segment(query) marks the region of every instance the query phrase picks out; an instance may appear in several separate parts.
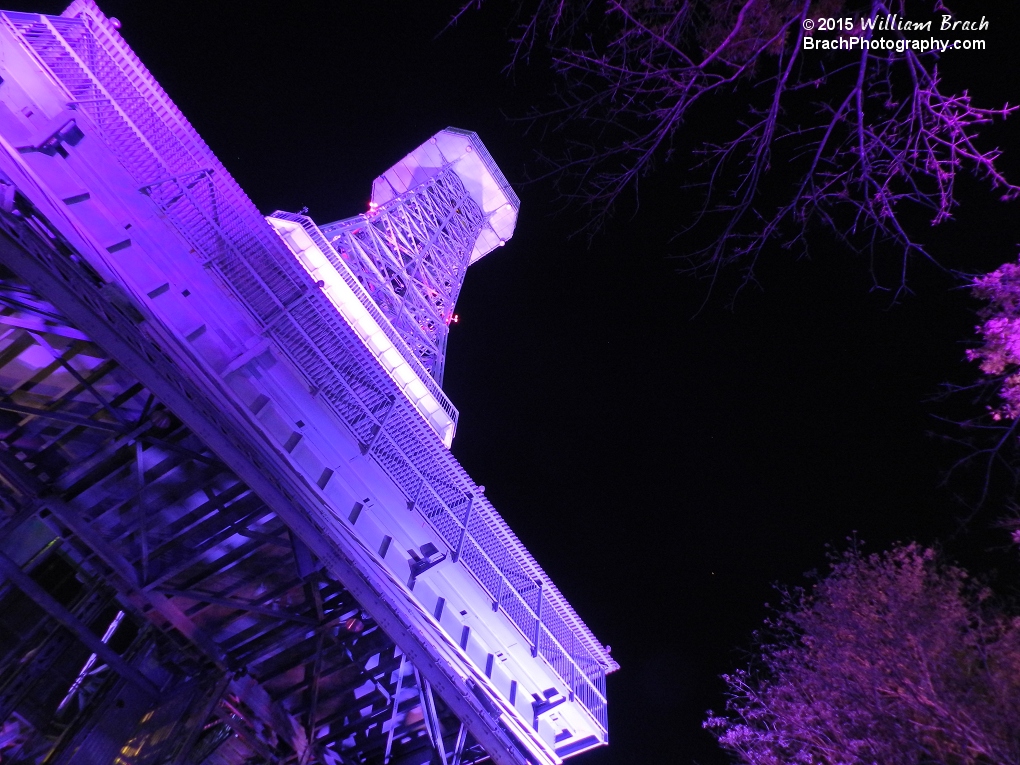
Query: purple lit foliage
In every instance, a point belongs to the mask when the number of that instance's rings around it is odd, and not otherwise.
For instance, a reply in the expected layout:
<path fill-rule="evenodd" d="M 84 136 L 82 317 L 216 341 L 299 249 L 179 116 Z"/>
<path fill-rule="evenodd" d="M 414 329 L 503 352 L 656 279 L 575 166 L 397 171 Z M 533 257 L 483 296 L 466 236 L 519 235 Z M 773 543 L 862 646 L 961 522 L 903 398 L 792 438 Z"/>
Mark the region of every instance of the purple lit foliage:
<path fill-rule="evenodd" d="M 730 693 L 725 714 L 710 714 L 704 725 L 741 762 L 756 765 L 842 765 L 946 763 L 1020 763 L 1020 619 L 1006 615 L 963 570 L 940 561 L 937 552 L 911 544 L 865 557 L 854 548 L 834 561 L 831 572 L 810 591 L 786 591 L 782 607 L 766 625 L 758 658 L 747 668 L 723 677 Z"/>
<path fill-rule="evenodd" d="M 980 128 L 1013 112 L 1014 107 L 986 108 L 975 105 L 966 91 L 948 93 L 938 73 L 936 53 L 908 50 L 804 51 L 802 37 L 881 36 L 903 41 L 922 37 L 897 30 L 864 31 L 861 22 L 896 13 L 905 18 L 939 19 L 947 11 L 940 2 L 872 1 L 863 7 L 838 0 L 739 0 L 676 2 L 665 0 L 539 0 L 521 4 L 522 21 L 516 55 L 527 59 L 537 44 L 548 41 L 564 84 L 559 108 L 537 115 L 565 135 L 580 126 L 582 138 L 568 139 L 566 153 L 549 159 L 568 196 L 593 208 L 595 225 L 661 161 L 695 156 L 692 164 L 704 170 L 703 205 L 694 222 L 713 212 L 720 215 L 720 228 L 712 244 L 691 258 L 692 271 L 712 275 L 726 264 L 741 264 L 751 280 L 757 257 L 769 241 L 805 250 L 809 228 L 819 226 L 856 250 L 872 251 L 881 242 L 892 242 L 903 256 L 892 287 L 903 288 L 910 253 L 930 257 L 921 238 L 925 218 L 934 226 L 949 219 L 958 203 L 955 182 L 960 171 L 981 177 L 1005 199 L 1017 198 L 1020 188 L 1007 180 L 997 165 L 998 150 L 978 147 Z M 832 32 L 804 32 L 805 21 L 829 16 L 850 21 L 850 28 Z M 713 138 L 701 144 L 696 131 L 710 124 Z"/>
<path fill-rule="evenodd" d="M 979 362 L 981 371 L 986 375 L 1001 379 L 999 394 L 1003 402 L 1001 406 L 989 409 L 994 420 L 1016 420 L 1020 414 L 1020 263 L 1006 263 L 994 271 L 975 279 L 973 283 L 973 295 L 989 303 L 978 313 L 983 323 L 975 328 L 984 342 L 979 348 L 967 350 L 967 359 Z"/>
<path fill-rule="evenodd" d="M 953 469 L 978 461 L 984 461 L 984 478 L 979 504 L 985 501 L 993 487 L 993 478 L 998 469 L 1011 478 L 1014 490 L 1020 483 L 1020 262 L 1005 263 L 994 271 L 976 278 L 971 282 L 972 294 L 987 303 L 978 312 L 981 323 L 974 328 L 982 343 L 966 352 L 967 359 L 978 362 L 982 374 L 978 380 L 967 386 L 946 386 L 949 394 L 968 392 L 976 403 L 986 403 L 984 407 L 991 423 L 976 417 L 957 422 L 963 430 L 961 437 L 953 439 L 967 450 Z M 1020 544 L 1020 508 L 1014 507 L 1011 515 L 1002 524 L 1017 531 L 1016 543 Z"/>

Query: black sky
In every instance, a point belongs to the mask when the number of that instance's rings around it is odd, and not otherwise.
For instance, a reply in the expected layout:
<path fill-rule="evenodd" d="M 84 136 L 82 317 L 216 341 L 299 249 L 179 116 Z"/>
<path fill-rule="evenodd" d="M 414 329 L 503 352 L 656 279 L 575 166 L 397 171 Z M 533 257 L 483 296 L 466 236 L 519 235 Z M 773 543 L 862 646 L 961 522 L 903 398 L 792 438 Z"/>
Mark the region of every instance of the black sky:
<path fill-rule="evenodd" d="M 454 452 L 624 669 L 609 679 L 611 747 L 580 758 L 585 764 L 725 762 L 700 725 L 705 709 L 722 707 L 720 674 L 737 666 L 777 582 L 804 583 L 803 572 L 825 566 L 825 544 L 839 545 L 854 530 L 875 550 L 898 540 L 946 540 L 949 551 L 977 568 L 1006 566 L 1005 535 L 986 530 L 995 512 L 982 514 L 965 534 L 957 534 L 958 495 L 974 491 L 973 475 L 939 485 L 958 452 L 928 434 L 948 410 L 930 400 L 944 381 L 966 382 L 974 373 L 962 359 L 977 307 L 948 272 L 917 263 L 913 293 L 892 307 L 888 293 L 872 291 L 866 262 L 819 238 L 810 261 L 770 252 L 760 273 L 761 289 L 745 291 L 730 310 L 731 283 L 693 319 L 707 285 L 677 275 L 669 255 L 684 254 L 687 241 L 672 236 L 684 221 L 669 169 L 649 184 L 639 214 L 620 216 L 591 242 L 571 235 L 583 220 L 577 211 L 562 214 L 549 184 L 523 182 L 536 172 L 537 135 L 507 118 L 545 101 L 554 81 L 541 61 L 507 78 L 509 16 L 494 2 L 439 36 L 457 3 L 243 3 L 107 0 L 100 7 L 123 22 L 122 34 L 261 210 L 307 208 L 320 224 L 363 212 L 373 177 L 448 124 L 477 131 L 523 200 L 515 239 L 471 268 L 458 308 L 461 322 L 453 327 L 445 387 L 462 414 Z M 1017 210 L 967 189 L 958 219 L 940 235 L 938 250 L 954 268 L 986 271 L 1017 255 Z M 988 53 L 960 53 L 945 61 L 944 74 L 992 101 L 1018 100 L 1017 77 L 1006 14 L 993 13 Z M 1019 170 L 1016 132 L 999 130 L 1007 164 Z M 24 10 L 59 12 L 63 3 L 7 3 Z"/>

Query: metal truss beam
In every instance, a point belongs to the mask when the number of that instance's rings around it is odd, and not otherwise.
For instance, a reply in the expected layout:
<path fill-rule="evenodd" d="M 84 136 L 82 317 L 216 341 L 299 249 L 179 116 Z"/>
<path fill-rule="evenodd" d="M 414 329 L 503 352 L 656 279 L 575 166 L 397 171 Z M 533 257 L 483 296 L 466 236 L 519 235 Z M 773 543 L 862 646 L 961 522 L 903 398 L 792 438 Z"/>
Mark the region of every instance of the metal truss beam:
<path fill-rule="evenodd" d="M 462 723 L 459 727 L 454 749 L 449 765 L 461 765 L 465 750 L 465 746 L 467 741 L 467 729 Z"/>
<path fill-rule="evenodd" d="M 85 427 L 119 435 L 127 441 L 137 439 L 149 444 L 175 452 L 184 457 L 212 465 L 222 464 L 214 456 L 204 455 L 146 432 L 151 427 L 148 423 L 138 422 L 131 428 L 118 424 L 96 420 L 91 417 L 55 409 L 44 409 L 22 405 L 8 400 L 0 399 L 0 410 L 42 418 L 78 427 Z"/>
<path fill-rule="evenodd" d="M 144 612 L 153 608 L 183 634 L 198 645 L 208 657 L 224 668 L 226 667 L 223 654 L 213 641 L 163 595 L 151 592 L 146 593 L 140 589 L 137 574 L 129 562 L 71 508 L 58 498 L 46 495 L 46 488 L 22 466 L 0 461 L 0 473 L 31 489 L 31 496 L 41 497 L 40 506 L 51 512 L 58 521 L 72 532 L 101 560 L 110 568 L 111 575 L 109 579 L 116 589 L 135 603 Z"/>
<path fill-rule="evenodd" d="M 358 217 L 329 224 L 321 229 L 335 251 L 325 253 L 337 268 L 350 268 L 370 293 L 373 299 L 436 381 L 442 384 L 448 328 L 479 232 L 485 223 L 484 215 L 454 170 L 448 168 L 417 188 Z"/>
<path fill-rule="evenodd" d="M 213 715 L 223 696 L 226 692 L 230 684 L 231 678 L 230 674 L 225 674 L 214 686 L 197 717 L 196 721 L 173 761 L 172 765 L 187 765 L 189 757 L 205 728 L 205 724 Z"/>
<path fill-rule="evenodd" d="M 316 718 L 320 687 L 325 636 L 321 632 L 316 639 L 315 655 L 310 668 L 311 679 L 310 698 L 306 724 L 306 733 L 309 743 L 304 756 L 301 760 L 301 765 L 307 765 L 315 748 Z"/>
<path fill-rule="evenodd" d="M 57 410 L 45 410 L 16 404 L 12 402 L 0 400 L 0 410 L 38 417 L 76 426 L 88 427 L 112 433 L 124 435 L 126 431 L 123 425 L 99 421 L 83 416 Z"/>
<path fill-rule="evenodd" d="M 399 667 L 397 671 L 397 676 L 395 689 L 393 694 L 392 709 L 390 717 L 390 726 L 387 734 L 383 760 L 384 765 L 389 765 L 391 758 L 396 725 L 399 708 L 399 699 L 406 662 L 406 657 L 401 654 Z"/>
<path fill-rule="evenodd" d="M 158 592 L 170 596 L 190 599 L 200 603 L 208 603 L 225 606 L 236 610 L 253 612 L 286 621 L 309 625 L 317 625 L 321 623 L 315 619 L 273 608 L 264 607 L 232 599 L 219 597 L 206 593 L 187 590 L 178 590 L 162 588 L 156 588 Z"/>
<path fill-rule="evenodd" d="M 443 740 L 443 734 L 430 684 L 420 676 L 416 667 L 414 671 L 419 693 L 419 697 L 426 724 L 426 728 L 432 746 L 440 764 L 444 765 L 448 763 Z"/>

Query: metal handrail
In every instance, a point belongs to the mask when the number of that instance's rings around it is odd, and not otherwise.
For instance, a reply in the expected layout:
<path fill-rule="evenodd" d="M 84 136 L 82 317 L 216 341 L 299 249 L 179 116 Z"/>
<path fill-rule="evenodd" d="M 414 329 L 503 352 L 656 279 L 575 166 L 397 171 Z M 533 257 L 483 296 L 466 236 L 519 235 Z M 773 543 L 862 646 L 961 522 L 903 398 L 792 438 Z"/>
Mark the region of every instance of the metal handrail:
<path fill-rule="evenodd" d="M 442 389 L 435 381 L 389 320 L 378 307 L 341 257 L 323 235 L 321 231 L 311 218 L 305 215 L 278 210 L 272 213 L 269 217 L 282 219 L 299 224 L 323 253 L 379 326 L 388 339 L 395 345 L 407 362 L 411 365 L 419 379 L 453 421 L 455 428 L 459 417 L 459 412 Z"/>

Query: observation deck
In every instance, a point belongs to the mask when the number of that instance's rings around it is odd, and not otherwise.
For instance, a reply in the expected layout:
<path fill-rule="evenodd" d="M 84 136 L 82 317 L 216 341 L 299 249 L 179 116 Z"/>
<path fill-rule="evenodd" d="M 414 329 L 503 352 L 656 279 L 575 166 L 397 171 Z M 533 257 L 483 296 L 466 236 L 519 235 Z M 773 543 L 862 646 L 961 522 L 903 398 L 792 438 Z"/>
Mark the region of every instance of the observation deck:
<path fill-rule="evenodd" d="M 0 12 L 0 362 L 0 482 L 3 486 L 0 607 L 26 596 L 42 614 L 39 629 L 66 630 L 111 668 L 111 682 L 78 695 L 76 712 L 60 712 L 30 694 L 60 656 L 74 656 L 73 640 L 41 653 L 1 652 L 0 710 L 22 730 L 19 747 L 48 746 L 54 719 L 66 726 L 47 754 L 51 763 L 78 763 L 116 730 L 121 750 L 167 762 L 391 763 L 553 763 L 608 742 L 605 675 L 619 668 L 448 449 L 457 416 L 400 317 L 422 318 L 414 311 L 386 315 L 372 282 L 344 269 L 339 237 L 356 234 L 349 220 L 319 228 L 305 216 L 283 213 L 263 217 L 92 1 L 76 0 L 60 17 Z M 509 237 L 516 219 L 517 199 L 474 134 L 445 130 L 411 154 L 418 169 L 389 169 L 373 186 L 373 204 L 398 219 L 452 173 L 480 212 L 461 248 L 432 248 L 443 237 L 427 236 L 390 252 L 429 295 L 412 262 L 442 249 L 457 274 Z M 108 633 L 134 624 L 130 647 L 115 650 L 97 638 L 105 611 L 87 598 L 65 602 L 44 587 L 48 570 L 67 570 L 120 609 Z M 457 158 L 443 146 L 449 140 L 465 149 Z M 61 693 L 78 694 L 73 672 Z"/>

